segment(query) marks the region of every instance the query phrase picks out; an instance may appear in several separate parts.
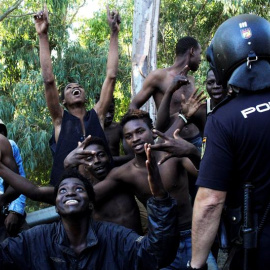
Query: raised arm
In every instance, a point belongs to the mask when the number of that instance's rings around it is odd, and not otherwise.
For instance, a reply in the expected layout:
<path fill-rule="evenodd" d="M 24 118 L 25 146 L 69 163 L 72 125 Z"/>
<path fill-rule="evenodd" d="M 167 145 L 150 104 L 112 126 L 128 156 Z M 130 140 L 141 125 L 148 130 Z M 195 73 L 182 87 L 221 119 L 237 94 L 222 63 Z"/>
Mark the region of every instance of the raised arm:
<path fill-rule="evenodd" d="M 78 144 L 77 148 L 76 148 L 68 154 L 64 161 L 64 167 L 66 168 L 77 167 L 80 165 L 88 165 L 89 163 L 86 159 L 91 153 L 91 151 L 87 150 L 85 150 L 85 148 L 89 143 L 89 142 L 91 139 L 91 135 L 90 135 L 82 142 L 78 142 Z"/>
<path fill-rule="evenodd" d="M 193 123 L 193 119 L 194 114 L 197 114 L 201 107 L 204 107 L 206 98 L 203 92 L 198 93 L 199 89 L 198 89 L 193 91 L 193 92 L 187 101 L 186 100 L 184 94 L 181 95 L 181 109 L 180 113 L 177 113 L 171 116 L 171 119 L 173 119 L 173 122 L 170 127 L 166 130 L 165 134 L 168 136 L 173 137 L 174 132 L 178 129 L 182 130 L 183 127 L 188 123 Z"/>
<path fill-rule="evenodd" d="M 189 66 L 185 66 L 183 70 L 177 75 L 174 78 L 172 82 L 166 91 L 163 97 L 158 110 L 157 114 L 156 127 L 158 131 L 164 132 L 167 130 L 170 125 L 171 120 L 170 115 L 170 105 L 173 93 L 177 90 L 183 85 L 185 85 L 189 83 L 188 79 L 187 78 L 187 74 L 189 70 Z"/>
<path fill-rule="evenodd" d="M 54 204 L 54 187 L 39 187 L 31 183 L 30 181 L 16 173 L 14 171 L 18 172 L 16 164 L 13 158 L 11 147 L 7 139 L 7 148 L 11 148 L 8 151 L 5 149 L 3 140 L 0 135 L 1 150 L 0 175 L 4 180 L 7 183 L 15 189 L 17 194 L 23 194 L 33 200 Z M 9 151 L 11 156 L 7 157 L 7 156 Z"/>
<path fill-rule="evenodd" d="M 148 75 L 144 81 L 142 88 L 137 94 L 138 95 L 134 96 L 129 106 L 129 109 L 138 109 L 147 102 L 148 99 L 153 95 L 157 88 L 156 86 L 162 77 L 160 70 L 155 70 Z"/>
<path fill-rule="evenodd" d="M 153 130 L 153 133 L 157 135 L 162 138 L 164 142 L 157 144 L 152 145 L 149 147 L 153 150 L 160 151 L 164 151 L 168 153 L 163 159 L 158 162 L 160 164 L 172 157 L 188 157 L 192 162 L 196 168 L 198 170 L 200 162 L 200 154 L 197 148 L 192 144 L 185 140 L 181 138 L 179 134 L 180 130 L 176 130 L 174 133 L 174 138 L 172 138 L 156 130 Z"/>
<path fill-rule="evenodd" d="M 43 12 L 42 10 L 34 16 L 36 32 L 37 32 L 39 38 L 40 56 L 40 61 L 42 73 L 45 89 L 45 96 L 47 104 L 53 122 L 54 128 L 61 124 L 59 121 L 61 122 L 63 113 L 63 110 L 59 103 L 59 96 L 55 82 L 52 65 L 49 45 L 48 32 L 49 24 L 48 11 L 46 5 Z"/>
<path fill-rule="evenodd" d="M 118 51 L 118 34 L 120 29 L 120 25 L 121 21 L 120 16 L 117 11 L 110 11 L 107 5 L 107 15 L 108 23 L 111 29 L 110 42 L 108 58 L 107 63 L 107 68 L 106 77 L 101 89 L 100 98 L 94 107 L 97 114 L 102 127 L 104 128 L 104 122 L 106 114 L 112 101 L 113 93 L 115 86 L 118 69 L 118 60 L 119 56 Z"/>
<path fill-rule="evenodd" d="M 0 134 L 0 148 L 1 152 L 0 159 L 3 164 L 8 167 L 15 172 L 18 173 L 18 169 L 15 161 L 13 155 L 11 146 L 7 138 Z M 12 201 L 18 197 L 19 195 L 19 193 L 15 191 L 12 187 L 9 186 L 6 190 L 4 194 L 0 195 L 0 206 L 1 206 Z M 5 179 L 4 177 L 0 175 L 3 179 Z"/>
<path fill-rule="evenodd" d="M 179 242 L 179 233 L 177 227 L 177 219 L 176 208 L 177 204 L 175 200 L 171 198 L 169 194 L 165 190 L 160 176 L 158 167 L 155 159 L 151 152 L 150 144 L 145 144 L 145 149 L 147 157 L 146 165 L 148 173 L 148 183 L 153 197 L 147 201 L 148 225 L 148 235 L 142 240 L 141 247 L 144 252 L 139 252 L 142 262 L 142 269 L 159 269 L 169 265 L 174 260 Z"/>

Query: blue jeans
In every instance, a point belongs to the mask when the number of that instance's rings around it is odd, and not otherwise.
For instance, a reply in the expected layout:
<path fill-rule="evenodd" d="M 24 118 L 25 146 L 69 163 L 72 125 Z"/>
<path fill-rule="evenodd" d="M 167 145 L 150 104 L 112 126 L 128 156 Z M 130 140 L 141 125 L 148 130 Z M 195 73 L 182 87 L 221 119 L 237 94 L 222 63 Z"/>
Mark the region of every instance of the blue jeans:
<path fill-rule="evenodd" d="M 191 230 L 187 230 L 183 231 L 180 231 L 180 241 L 175 260 L 173 261 L 171 265 L 164 268 L 161 269 L 163 270 L 177 270 L 181 269 L 186 270 L 187 268 L 187 262 L 191 260 Z M 207 260 L 208 268 L 208 270 L 218 270 L 217 262 L 211 252 L 210 252 L 209 256 Z"/>

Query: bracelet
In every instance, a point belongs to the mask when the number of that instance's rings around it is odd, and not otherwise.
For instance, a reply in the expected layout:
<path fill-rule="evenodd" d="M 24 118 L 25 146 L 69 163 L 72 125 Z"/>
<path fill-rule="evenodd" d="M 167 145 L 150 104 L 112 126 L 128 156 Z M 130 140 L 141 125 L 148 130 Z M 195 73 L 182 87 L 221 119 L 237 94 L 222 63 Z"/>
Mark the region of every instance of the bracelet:
<path fill-rule="evenodd" d="M 185 123 L 186 125 L 188 122 L 188 121 L 184 115 L 180 113 L 178 115 L 179 118 L 183 118 L 182 119 Z"/>
<path fill-rule="evenodd" d="M 194 268 L 191 266 L 191 262 L 189 260 L 187 263 L 187 269 L 196 270 L 208 270 L 208 266 L 206 262 L 206 264 L 203 264 L 205 265 L 199 268 Z"/>

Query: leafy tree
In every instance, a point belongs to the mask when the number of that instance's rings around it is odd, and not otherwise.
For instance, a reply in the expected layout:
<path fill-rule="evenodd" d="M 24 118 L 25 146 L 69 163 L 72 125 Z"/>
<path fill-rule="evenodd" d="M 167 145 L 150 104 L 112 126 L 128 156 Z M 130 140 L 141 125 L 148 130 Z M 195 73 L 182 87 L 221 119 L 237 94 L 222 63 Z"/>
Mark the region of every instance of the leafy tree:
<path fill-rule="evenodd" d="M 9 137 L 17 142 L 20 148 L 28 178 L 38 184 L 47 184 L 52 163 L 52 159 L 48 143 L 52 130 L 51 120 L 45 103 L 43 83 L 39 63 L 39 45 L 32 17 L 35 12 L 41 9 L 46 1 L 50 15 L 50 45 L 55 76 L 59 90 L 69 81 L 79 81 L 85 87 L 89 100 L 89 108 L 94 105 L 94 97 L 100 90 L 105 77 L 108 48 L 109 30 L 106 20 L 105 0 L 100 1 L 102 6 L 101 10 L 95 13 L 92 19 L 82 19 L 77 16 L 79 9 L 84 7 L 86 0 L 43 0 L 38 2 L 33 0 L 7 0 L 0 2 L 0 113 L 0 117 L 7 125 Z M 237 14 L 251 12 L 269 19 L 270 5 L 268 0 L 241 0 L 236 1 L 218 0 L 213 1 L 203 0 L 161 0 L 159 28 L 158 58 L 158 68 L 169 66 L 173 63 L 175 45 L 180 36 L 191 35 L 198 39 L 202 46 L 204 52 L 218 26 L 228 18 Z M 131 58 L 133 11 L 133 0 L 112 0 L 109 7 L 119 10 L 122 18 L 121 29 L 119 38 L 120 56 L 118 78 L 115 91 L 116 103 L 116 121 L 124 114 L 130 102 L 131 82 Z M 203 83 L 208 66 L 205 61 L 195 74 L 198 84 L 204 89 Z M 78 38 L 75 42 L 71 40 L 71 32 L 77 34 Z M 35 209 L 35 205 L 30 205 L 31 210 Z"/>
<path fill-rule="evenodd" d="M 161 1 L 159 35 L 159 50 L 157 58 L 159 67 L 166 67 L 172 65 L 175 55 L 175 46 L 179 38 L 186 36 L 193 36 L 200 42 L 203 52 L 203 61 L 206 49 L 219 25 L 230 17 L 244 13 L 253 13 L 264 17 L 269 20 L 270 16 L 270 4 L 268 0 L 258 0 L 254 1 L 248 0 L 238 0 L 234 1 L 220 0 L 211 1 L 207 0 L 164 0 L 166 1 Z M 201 89 L 205 88 L 203 84 L 206 74 L 209 65 L 204 61 L 201 65 L 199 70 L 194 74 L 198 85 Z"/>

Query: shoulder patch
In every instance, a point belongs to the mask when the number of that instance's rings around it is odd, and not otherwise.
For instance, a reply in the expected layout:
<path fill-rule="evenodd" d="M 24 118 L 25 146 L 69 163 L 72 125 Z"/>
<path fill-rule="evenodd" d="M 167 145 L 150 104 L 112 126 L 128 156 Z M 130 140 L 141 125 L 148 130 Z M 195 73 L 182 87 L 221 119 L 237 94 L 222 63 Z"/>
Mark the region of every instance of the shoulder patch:
<path fill-rule="evenodd" d="M 141 243 L 140 242 L 143 240 L 144 236 L 141 236 L 139 237 L 134 241 Z"/>
<path fill-rule="evenodd" d="M 206 146 L 207 137 L 203 137 L 202 143 L 201 158 L 202 159 L 203 158 Z"/>

